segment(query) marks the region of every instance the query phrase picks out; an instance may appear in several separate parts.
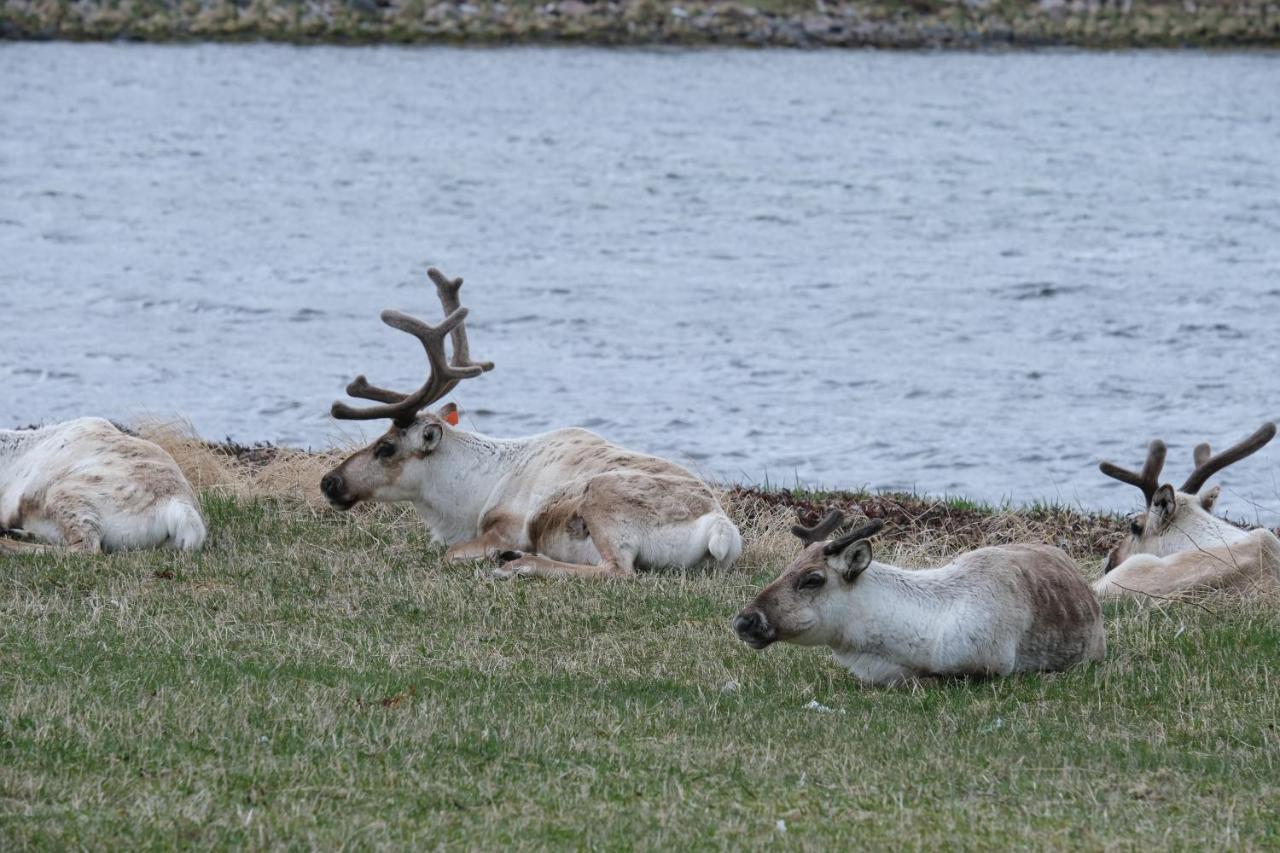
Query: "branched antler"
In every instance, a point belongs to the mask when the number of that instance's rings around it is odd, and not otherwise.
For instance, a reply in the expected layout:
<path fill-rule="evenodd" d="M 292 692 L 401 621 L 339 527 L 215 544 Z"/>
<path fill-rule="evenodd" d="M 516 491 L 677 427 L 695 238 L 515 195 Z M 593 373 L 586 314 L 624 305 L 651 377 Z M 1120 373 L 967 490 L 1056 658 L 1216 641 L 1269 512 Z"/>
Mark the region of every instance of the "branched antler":
<path fill-rule="evenodd" d="M 1137 487 L 1142 490 L 1147 505 L 1150 506 L 1152 499 L 1159 487 L 1159 476 L 1163 468 L 1168 448 L 1163 441 L 1156 439 L 1150 443 L 1146 461 L 1140 473 L 1122 468 L 1110 462 L 1102 462 L 1099 467 L 1102 473 L 1117 480 Z"/>
<path fill-rule="evenodd" d="M 793 525 L 791 532 L 801 540 L 805 546 L 825 540 L 840 526 L 844 519 L 843 512 L 837 508 L 832 508 L 821 521 L 810 527 L 806 527 L 799 524 Z"/>
<path fill-rule="evenodd" d="M 1275 423 L 1267 422 L 1250 436 L 1216 455 L 1212 455 L 1209 443 L 1202 443 L 1195 448 L 1193 456 L 1196 467 L 1179 490 L 1189 494 L 1197 494 L 1210 477 L 1225 468 L 1255 453 L 1273 439 L 1277 431 Z"/>
<path fill-rule="evenodd" d="M 869 538 L 877 533 L 885 524 L 884 519 L 873 519 L 858 528 L 827 544 L 823 549 L 825 554 L 829 555 L 838 553 L 859 540 Z"/>
<path fill-rule="evenodd" d="M 1217 455 L 1213 455 L 1209 443 L 1201 443 L 1194 448 L 1193 456 L 1196 467 L 1178 491 L 1189 494 L 1197 494 L 1210 477 L 1227 467 L 1255 453 L 1276 436 L 1277 429 L 1275 423 L 1267 422 L 1250 436 Z M 1146 462 L 1140 474 L 1107 462 L 1100 463 L 1100 470 L 1107 476 L 1138 487 L 1143 491 L 1147 506 L 1151 505 L 1153 497 L 1159 486 L 1159 477 L 1165 460 L 1167 449 L 1163 441 L 1156 439 L 1151 442 Z"/>
<path fill-rule="evenodd" d="M 359 376 L 345 389 L 351 397 L 374 400 L 382 404 L 358 410 L 341 402 L 334 402 L 330 413 L 337 419 L 362 420 L 389 418 L 402 428 L 410 425 L 419 411 L 448 394 L 463 379 L 475 377 L 493 368 L 492 362 L 471 362 L 465 324 L 468 310 L 460 304 L 458 292 L 462 284 L 462 278 L 450 280 L 433 267 L 427 273 L 436 286 L 437 293 L 446 314 L 444 321 L 434 326 L 399 311 L 385 310 L 379 316 L 387 325 L 414 336 L 422 343 L 430 365 L 430 372 L 426 382 L 415 392 L 404 394 L 370 384 L 364 375 Z M 446 337 L 452 338 L 453 358 L 449 359 L 445 350 Z"/>

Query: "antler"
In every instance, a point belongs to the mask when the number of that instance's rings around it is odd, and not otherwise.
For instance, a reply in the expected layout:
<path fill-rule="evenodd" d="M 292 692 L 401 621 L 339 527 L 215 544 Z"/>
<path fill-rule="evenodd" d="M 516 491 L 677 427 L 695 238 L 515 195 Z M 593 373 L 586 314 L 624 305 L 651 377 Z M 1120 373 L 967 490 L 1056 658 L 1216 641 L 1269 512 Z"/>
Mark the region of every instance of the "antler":
<path fill-rule="evenodd" d="M 860 540 L 869 538 L 877 533 L 885 524 L 884 519 L 872 519 L 860 527 L 829 543 L 823 549 L 825 554 L 829 555 L 839 553 L 852 544 Z"/>
<path fill-rule="evenodd" d="M 434 283 L 446 317 L 439 325 L 433 326 L 402 312 L 386 310 L 379 316 L 387 325 L 415 336 L 422 343 L 430 365 L 430 372 L 425 384 L 411 394 L 404 394 L 369 384 L 364 375 L 358 376 L 345 390 L 352 397 L 374 400 L 382 404 L 362 409 L 355 409 L 342 402 L 335 402 L 331 409 L 332 416 L 339 419 L 362 420 L 390 418 L 400 427 L 408 426 L 420 410 L 448 394 L 461 380 L 478 376 L 494 367 L 493 362 L 472 362 L 464 323 L 469 310 L 460 305 L 458 292 L 463 282 L 461 278 L 450 280 L 433 267 L 427 273 Z M 445 351 L 445 336 L 452 337 L 453 359 L 449 360 Z"/>
<path fill-rule="evenodd" d="M 816 542 L 825 541 L 843 522 L 843 512 L 837 508 L 832 508 L 821 521 L 810 527 L 805 527 L 799 524 L 793 525 L 791 532 L 800 539 L 806 547 Z"/>
<path fill-rule="evenodd" d="M 1252 435 L 1217 455 L 1212 455 L 1209 443 L 1202 443 L 1195 448 L 1193 455 L 1196 467 L 1180 489 L 1184 493 L 1197 494 L 1209 478 L 1221 470 L 1255 453 L 1268 443 L 1275 436 L 1277 429 L 1273 422 L 1266 422 Z"/>
<path fill-rule="evenodd" d="M 1140 473 L 1128 470 L 1106 461 L 1102 462 L 1099 467 L 1102 473 L 1117 480 L 1137 487 L 1142 490 L 1147 505 L 1149 506 L 1159 486 L 1159 476 L 1163 468 L 1168 448 L 1163 441 L 1156 439 L 1150 443 L 1146 461 Z"/>
<path fill-rule="evenodd" d="M 447 316 L 462 308 L 458 294 L 463 282 L 462 278 L 449 279 L 436 268 L 430 267 L 427 274 L 436 285 L 438 295 Z M 470 362 L 469 345 L 465 327 L 461 325 L 452 331 L 453 355 L 452 366 L 457 367 L 464 367 L 478 364 L 484 372 L 493 369 L 493 362 Z"/>

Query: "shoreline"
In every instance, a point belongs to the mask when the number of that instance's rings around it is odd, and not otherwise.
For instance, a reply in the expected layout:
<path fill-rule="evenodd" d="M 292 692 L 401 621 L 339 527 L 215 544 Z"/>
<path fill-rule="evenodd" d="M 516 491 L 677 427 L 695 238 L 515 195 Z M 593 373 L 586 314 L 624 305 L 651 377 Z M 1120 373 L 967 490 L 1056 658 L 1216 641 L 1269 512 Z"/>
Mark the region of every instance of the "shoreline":
<path fill-rule="evenodd" d="M 195 0 L 0 0 L 0 40 L 29 41 L 228 42 L 352 45 L 613 46 L 959 49 L 1074 47 L 1088 49 L 1231 48 L 1280 48 L 1280 3 L 1255 0 L 1225 4 L 1079 0 L 1041 0 L 1029 3 L 1010 0 L 837 2 L 784 0 L 677 2 L 670 0 L 556 0 L 552 2 L 436 2 L 425 0 Z"/>
<path fill-rule="evenodd" d="M 747 525 L 765 517 L 813 525 L 831 508 L 841 508 L 847 516 L 884 520 L 888 535 L 896 534 L 936 543 L 945 542 L 949 551 L 968 550 L 993 540 L 1008 541 L 1026 536 L 1059 545 L 1076 559 L 1100 559 L 1108 553 L 1128 531 L 1131 515 L 1113 510 L 1037 500 L 1021 503 L 992 503 L 956 494 L 815 485 L 785 486 L 744 482 L 709 480 L 737 523 Z M 159 445 L 174 458 L 195 490 L 249 499 L 282 499 L 325 511 L 328 506 L 317 488 L 322 475 L 355 448 L 302 448 L 261 441 L 246 443 L 231 439 L 209 440 L 178 423 L 146 422 L 116 427 Z M 1245 530 L 1263 526 L 1280 536 L 1280 527 L 1224 516 L 1227 521 Z"/>
<path fill-rule="evenodd" d="M 1057 544 L 1078 560 L 1096 560 L 1106 555 L 1128 528 L 1129 517 L 1112 512 L 1038 503 L 1021 506 L 996 506 L 959 497 L 857 489 L 782 488 L 716 481 L 712 484 L 731 516 L 743 530 L 788 529 L 792 523 L 813 524 L 829 509 L 837 506 L 850 516 L 880 519 L 886 522 L 886 535 L 903 537 L 948 551 L 968 550 L 994 540 L 1004 541 L 1027 537 Z M 210 441 L 165 424 L 145 424 L 133 431 L 141 437 L 156 443 L 171 454 L 197 491 L 223 492 L 244 498 L 291 499 L 323 511 L 328 508 L 317 487 L 321 476 L 348 452 L 338 448 L 323 450 L 283 447 L 264 442 Z M 783 550 L 789 553 L 791 538 L 787 533 Z"/>

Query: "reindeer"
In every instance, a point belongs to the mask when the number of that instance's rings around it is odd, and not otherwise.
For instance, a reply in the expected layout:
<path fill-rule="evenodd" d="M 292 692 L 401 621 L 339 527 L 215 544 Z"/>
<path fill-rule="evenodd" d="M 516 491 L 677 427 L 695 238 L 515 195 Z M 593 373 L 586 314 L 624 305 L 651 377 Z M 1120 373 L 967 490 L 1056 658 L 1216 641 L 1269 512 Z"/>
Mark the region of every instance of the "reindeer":
<path fill-rule="evenodd" d="M 420 340 L 426 353 L 430 373 L 419 390 L 404 394 L 370 385 L 362 374 L 346 387 L 350 396 L 378 402 L 360 410 L 336 401 L 331 415 L 344 420 L 390 419 L 393 425 L 375 442 L 348 457 L 321 480 L 321 490 L 333 507 L 345 511 L 361 501 L 412 503 L 435 540 L 447 544 L 447 560 L 498 558 L 503 564 L 493 571 L 497 577 L 527 576 L 630 577 L 638 567 L 690 567 L 707 562 L 727 568 L 741 553 L 741 537 L 709 486 L 673 462 L 623 449 L 584 429 L 562 429 L 526 438 L 500 439 L 458 429 L 458 408 L 451 403 L 434 413 L 422 411 L 448 394 L 462 381 L 492 370 L 493 363 L 471 361 L 465 323 L 468 312 L 457 296 L 463 279 L 449 279 L 434 268 L 428 270 L 446 317 L 437 327 L 397 311 L 383 311 L 381 321 Z M 446 337 L 452 341 L 452 361 L 445 352 Z"/>
<path fill-rule="evenodd" d="M 10 536 L 0 546 L 0 553 L 44 549 L 36 542 L 90 553 L 171 546 L 185 551 L 200 548 L 207 534 L 196 496 L 172 457 L 157 445 L 126 433 L 101 418 L 82 418 L 37 429 L 0 431 L 0 528 Z"/>
<path fill-rule="evenodd" d="M 970 675 L 1005 675 L 1019 671 L 1060 670 L 1082 662 L 1101 660 L 1105 653 L 1105 636 L 1100 607 L 1070 557 L 1049 545 L 1019 544 L 977 549 L 936 570 L 906 570 L 873 560 L 870 539 L 884 524 L 876 519 L 834 540 L 826 539 L 841 525 L 842 513 L 833 509 L 818 526 L 792 528 L 805 546 L 799 556 L 733 619 L 732 626 L 740 640 L 758 650 L 778 641 L 831 647 L 835 659 L 862 681 L 878 685 L 899 684 L 933 676 Z"/>
<path fill-rule="evenodd" d="M 1100 598 L 1136 597 L 1141 599 L 1174 597 L 1193 591 L 1227 590 L 1267 593 L 1280 591 L 1280 539 L 1266 529 L 1243 530 L 1211 513 L 1221 488 L 1204 489 L 1207 480 L 1219 471 L 1257 452 L 1276 435 L 1276 424 L 1267 422 L 1252 435 L 1215 456 L 1207 442 L 1193 449 L 1194 470 L 1179 489 L 1158 483 L 1168 449 L 1160 439 L 1152 440 L 1141 472 L 1130 471 L 1107 461 L 1100 464 L 1101 473 L 1142 490 L 1147 509 L 1133 519 L 1129 535 L 1107 556 L 1102 577 L 1093 587 Z"/>

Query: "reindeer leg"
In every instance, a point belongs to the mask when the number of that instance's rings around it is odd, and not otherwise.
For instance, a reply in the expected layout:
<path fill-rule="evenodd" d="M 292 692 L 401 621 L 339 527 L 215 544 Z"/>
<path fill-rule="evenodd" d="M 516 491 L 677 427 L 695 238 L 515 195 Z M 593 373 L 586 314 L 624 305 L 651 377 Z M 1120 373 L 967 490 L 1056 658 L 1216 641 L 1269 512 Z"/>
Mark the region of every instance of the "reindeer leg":
<path fill-rule="evenodd" d="M 538 554 L 527 554 L 517 551 L 504 551 L 498 556 L 504 563 L 493 571 L 493 576 L 502 579 L 521 577 L 629 578 L 635 576 L 634 562 L 636 554 L 634 547 L 620 547 L 593 534 L 592 541 L 601 556 L 601 562 L 596 565 L 576 564 L 559 561 Z"/>
<path fill-rule="evenodd" d="M 51 499 L 47 515 L 59 528 L 62 533 L 65 546 L 68 550 L 86 553 L 102 553 L 102 531 L 101 520 L 95 508 L 84 500 L 61 495 Z"/>
<path fill-rule="evenodd" d="M 9 554 L 20 554 L 47 553 L 55 550 L 53 546 L 30 541 L 30 535 L 24 531 L 8 529 L 0 532 L 0 555 Z M 17 537 L 12 535 L 17 533 Z"/>
<path fill-rule="evenodd" d="M 513 548 L 521 539 L 522 521 L 505 515 L 486 516 L 482 524 L 482 534 L 477 538 L 451 545 L 444 556 L 447 561 L 462 561 L 496 557 L 500 552 Z"/>
<path fill-rule="evenodd" d="M 463 561 L 493 557 L 502 550 L 501 543 L 495 542 L 487 534 L 475 539 L 450 545 L 445 554 L 445 560 L 450 562 Z"/>

